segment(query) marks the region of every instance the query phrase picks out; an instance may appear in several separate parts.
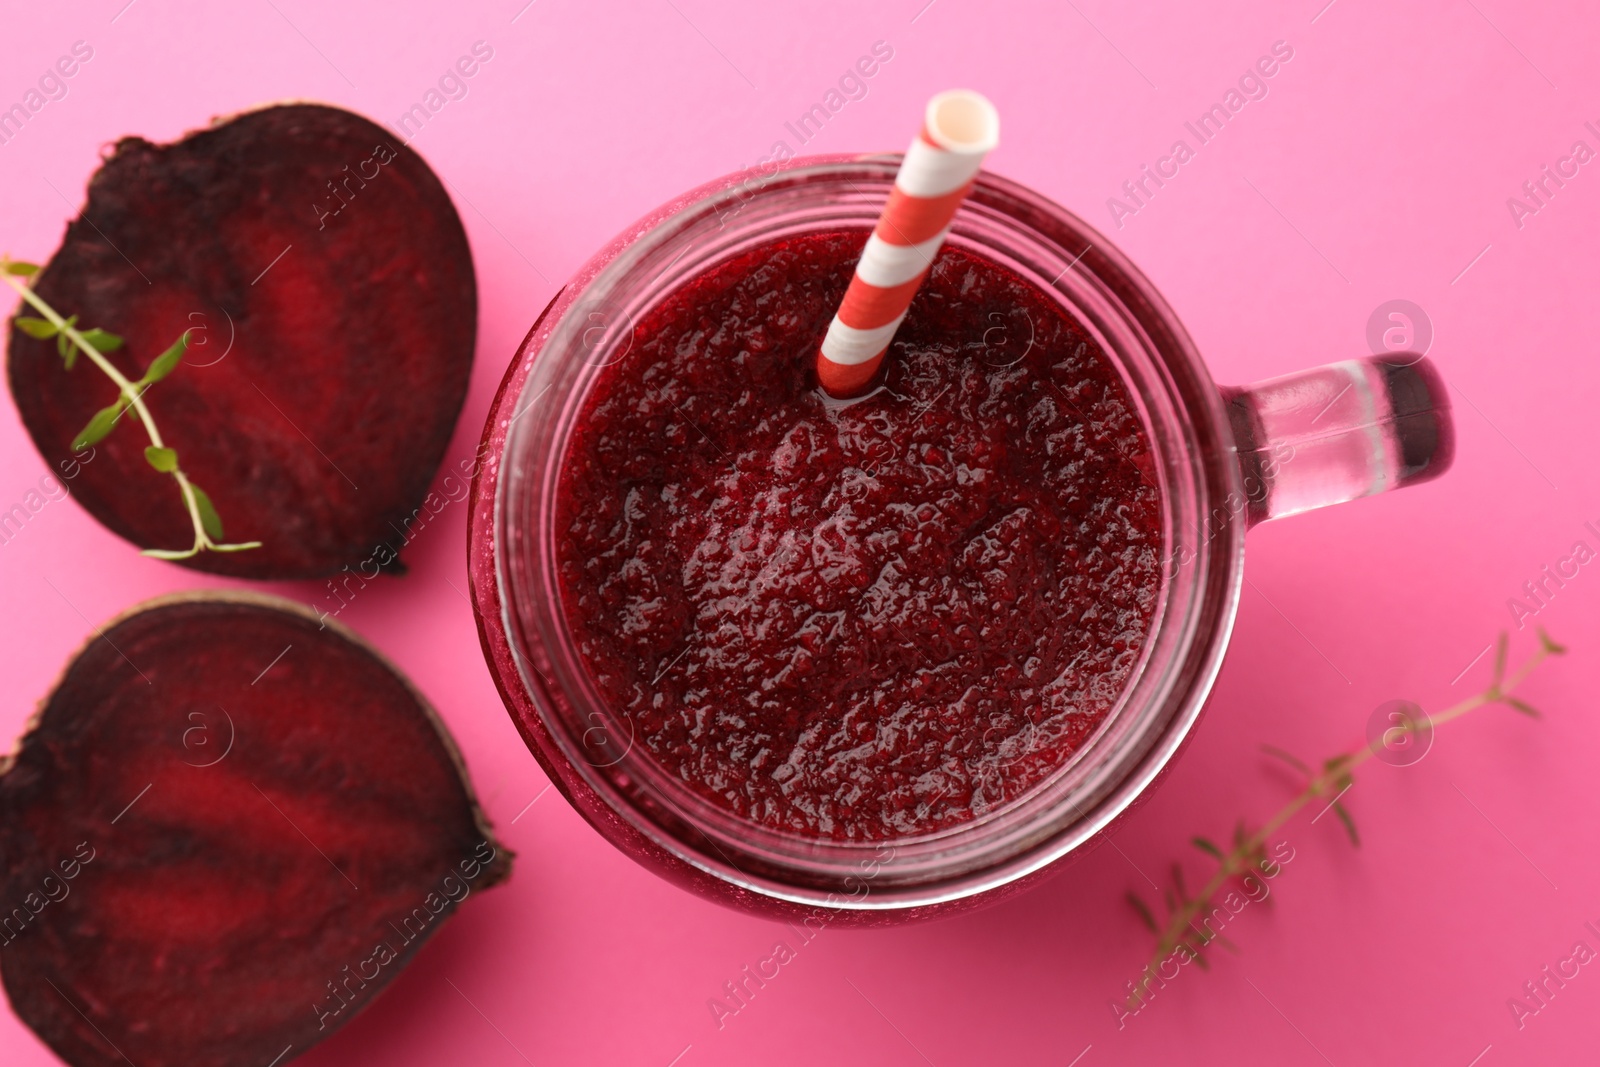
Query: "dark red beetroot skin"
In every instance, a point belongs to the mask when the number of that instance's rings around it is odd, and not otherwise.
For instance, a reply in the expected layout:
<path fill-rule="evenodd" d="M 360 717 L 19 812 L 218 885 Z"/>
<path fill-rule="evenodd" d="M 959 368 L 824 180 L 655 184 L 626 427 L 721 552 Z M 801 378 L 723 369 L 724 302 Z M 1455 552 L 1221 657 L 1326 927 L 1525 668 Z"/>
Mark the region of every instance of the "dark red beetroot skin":
<path fill-rule="evenodd" d="M 168 445 L 177 448 L 184 470 L 213 497 L 230 541 L 261 540 L 263 548 L 235 554 L 201 554 L 183 562 L 197 569 L 255 579 L 317 578 L 372 558 L 379 544 L 399 546 L 441 459 L 464 399 L 475 342 L 476 290 L 471 256 L 459 218 L 441 183 L 420 156 L 368 120 L 335 108 L 297 103 L 247 113 L 167 146 L 125 138 L 89 184 L 87 207 L 37 281 L 38 292 L 57 310 L 127 339 L 111 359 L 133 379 L 186 329 L 194 329 L 187 361 L 145 396 Z M 144 430 L 128 415 L 86 461 L 72 466 L 69 444 L 95 411 L 115 399 L 115 386 L 84 359 L 69 373 L 51 343 L 31 339 L 12 327 L 9 354 L 10 388 L 29 433 L 52 468 L 70 474 L 72 494 L 104 525 L 142 548 L 188 548 L 192 526 L 173 481 L 146 465 Z"/>
<path fill-rule="evenodd" d="M 380 992 L 466 895 L 508 876 L 511 856 L 495 842 L 474 801 L 454 746 L 428 706 L 400 675 L 355 637 L 283 601 L 234 593 L 154 601 L 110 626 L 75 659 L 0 780 L 0 972 L 15 1012 L 63 1059 L 78 1067 L 131 1063 L 144 1067 L 218 1067 L 289 1060 L 348 1021 Z"/>

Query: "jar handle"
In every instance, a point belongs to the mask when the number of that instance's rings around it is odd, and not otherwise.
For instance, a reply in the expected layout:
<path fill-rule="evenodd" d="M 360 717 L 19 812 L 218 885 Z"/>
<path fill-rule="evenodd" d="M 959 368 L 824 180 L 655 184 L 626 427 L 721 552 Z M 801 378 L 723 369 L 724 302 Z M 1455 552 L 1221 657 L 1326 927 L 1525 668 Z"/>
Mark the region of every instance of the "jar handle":
<path fill-rule="evenodd" d="M 1251 524 L 1432 480 L 1449 468 L 1454 454 L 1454 434 L 1446 386 L 1433 365 L 1421 355 L 1398 353 L 1385 356 L 1350 360 L 1223 391 L 1236 443 Z"/>

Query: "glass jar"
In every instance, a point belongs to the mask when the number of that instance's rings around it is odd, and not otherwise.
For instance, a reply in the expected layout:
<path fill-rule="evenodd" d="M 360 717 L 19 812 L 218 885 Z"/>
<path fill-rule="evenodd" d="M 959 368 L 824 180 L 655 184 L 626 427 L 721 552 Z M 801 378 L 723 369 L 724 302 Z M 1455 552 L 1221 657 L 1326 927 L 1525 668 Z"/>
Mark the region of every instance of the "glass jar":
<path fill-rule="evenodd" d="M 1218 388 L 1175 315 L 1146 279 L 1108 240 L 1067 211 L 1016 183 L 983 173 L 955 221 L 947 242 L 1000 263 L 1056 299 L 1095 339 L 1121 376 L 1144 422 L 1163 502 L 1164 578 L 1148 639 L 1119 699 L 1093 736 L 1053 776 L 1008 806 L 935 833 L 869 844 L 818 840 L 755 825 L 710 802 L 656 764 L 628 721 L 600 698 L 567 630 L 556 575 L 555 499 L 566 441 L 600 369 L 626 357 L 635 340 L 635 323 L 677 287 L 756 245 L 817 230 L 872 229 L 892 187 L 899 155 L 801 160 L 764 174 L 732 176 L 693 191 L 644 218 L 584 266 L 537 319 L 506 374 L 487 420 L 474 481 L 468 540 L 472 599 L 489 667 L 514 722 L 554 784 L 607 840 L 665 877 L 717 900 L 770 914 L 824 916 L 823 921 L 883 922 L 945 912 L 1008 892 L 1082 847 L 1145 793 L 1185 742 L 1220 668 L 1240 596 L 1245 530 L 1260 521 L 1427 480 L 1448 467 L 1453 446 L 1447 397 L 1432 367 L 1419 355 L 1353 360 L 1243 388 Z"/>

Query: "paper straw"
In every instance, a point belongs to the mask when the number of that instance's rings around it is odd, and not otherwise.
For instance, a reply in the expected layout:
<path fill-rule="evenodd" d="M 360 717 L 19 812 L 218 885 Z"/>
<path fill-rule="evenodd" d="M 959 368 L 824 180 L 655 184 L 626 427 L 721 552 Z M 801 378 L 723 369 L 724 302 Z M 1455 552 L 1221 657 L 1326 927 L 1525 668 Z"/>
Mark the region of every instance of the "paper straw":
<path fill-rule="evenodd" d="M 818 380 L 830 396 L 841 398 L 859 395 L 871 384 L 892 339 L 944 241 L 956 211 L 969 192 L 985 156 L 997 144 L 1000 119 L 991 101 L 971 90 L 950 90 L 934 96 L 927 105 L 923 128 L 906 153 L 884 211 L 868 241 L 840 307 L 821 344 L 817 364 Z"/>

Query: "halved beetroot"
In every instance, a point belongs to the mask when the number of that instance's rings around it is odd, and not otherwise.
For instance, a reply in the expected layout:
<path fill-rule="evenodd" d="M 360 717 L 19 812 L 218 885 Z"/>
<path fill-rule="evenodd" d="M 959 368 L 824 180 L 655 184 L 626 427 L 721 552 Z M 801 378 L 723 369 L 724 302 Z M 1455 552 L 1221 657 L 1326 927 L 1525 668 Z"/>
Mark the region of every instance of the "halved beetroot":
<path fill-rule="evenodd" d="M 231 554 L 202 553 L 182 562 L 200 570 L 258 579 L 316 578 L 367 562 L 392 565 L 395 549 L 406 540 L 464 401 L 475 344 L 476 288 L 470 250 L 453 204 L 430 167 L 391 132 L 340 108 L 295 103 L 244 113 L 166 146 L 126 137 L 90 181 L 86 209 L 68 226 L 62 246 L 36 280 L 36 291 L 59 312 L 126 339 L 110 359 L 133 380 L 186 330 L 193 330 L 186 361 L 144 398 L 186 473 L 209 493 L 232 541 L 260 540 L 262 548 Z M 52 469 L 74 474 L 69 489 L 97 520 L 142 548 L 187 548 L 193 540 L 191 520 L 171 479 L 146 465 L 144 431 L 131 416 L 76 464 L 69 445 L 95 412 L 117 398 L 114 385 L 84 360 L 68 372 L 51 341 L 34 340 L 13 326 L 9 351 L 9 383 L 24 423 Z"/>
<path fill-rule="evenodd" d="M 146 603 L 109 625 L 76 656 L 0 778 L 0 973 L 15 1012 L 68 1064 L 195 1067 L 286 1062 L 343 1025 L 377 995 L 467 895 L 508 876 L 511 856 L 497 843 L 476 804 L 456 749 L 430 707 L 402 676 L 355 636 L 286 601 L 238 593 L 180 595 Z"/>

